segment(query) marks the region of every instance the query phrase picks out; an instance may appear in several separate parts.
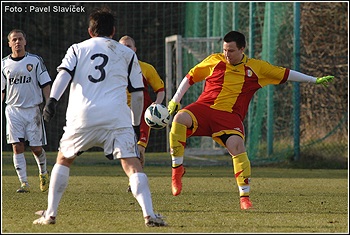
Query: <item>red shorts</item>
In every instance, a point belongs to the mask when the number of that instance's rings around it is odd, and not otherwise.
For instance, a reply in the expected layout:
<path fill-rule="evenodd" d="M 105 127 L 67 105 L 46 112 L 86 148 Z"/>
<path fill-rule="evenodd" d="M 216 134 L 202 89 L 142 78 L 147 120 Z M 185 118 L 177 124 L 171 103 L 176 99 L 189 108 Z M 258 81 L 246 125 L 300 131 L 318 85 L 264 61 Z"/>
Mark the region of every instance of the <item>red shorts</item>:
<path fill-rule="evenodd" d="M 185 107 L 178 112 L 186 112 L 192 117 L 193 123 L 193 128 L 187 130 L 187 137 L 194 136 L 210 136 L 218 143 L 222 146 L 225 146 L 219 137 L 224 134 L 233 134 L 241 136 L 244 140 L 245 133 L 243 123 L 239 115 L 235 113 L 231 113 L 223 111 L 213 109 L 206 105 L 195 102 Z"/>

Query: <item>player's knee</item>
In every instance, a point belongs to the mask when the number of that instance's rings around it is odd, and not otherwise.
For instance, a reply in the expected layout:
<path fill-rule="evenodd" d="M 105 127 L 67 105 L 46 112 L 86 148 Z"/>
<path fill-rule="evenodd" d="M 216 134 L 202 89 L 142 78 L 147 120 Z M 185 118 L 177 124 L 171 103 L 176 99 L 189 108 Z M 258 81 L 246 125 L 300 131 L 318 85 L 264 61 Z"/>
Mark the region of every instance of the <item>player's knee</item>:
<path fill-rule="evenodd" d="M 240 136 L 236 135 L 232 135 L 227 138 L 225 144 L 226 142 L 226 147 L 231 154 L 233 155 L 237 155 L 242 153 L 246 151 L 243 139 Z"/>
<path fill-rule="evenodd" d="M 42 154 L 43 150 L 44 149 L 40 146 L 32 146 L 30 147 L 32 152 L 35 156 L 40 156 Z"/>
<path fill-rule="evenodd" d="M 186 112 L 178 112 L 174 117 L 173 122 L 174 122 L 185 125 L 188 129 L 189 128 L 192 126 L 192 119 L 190 115 Z"/>

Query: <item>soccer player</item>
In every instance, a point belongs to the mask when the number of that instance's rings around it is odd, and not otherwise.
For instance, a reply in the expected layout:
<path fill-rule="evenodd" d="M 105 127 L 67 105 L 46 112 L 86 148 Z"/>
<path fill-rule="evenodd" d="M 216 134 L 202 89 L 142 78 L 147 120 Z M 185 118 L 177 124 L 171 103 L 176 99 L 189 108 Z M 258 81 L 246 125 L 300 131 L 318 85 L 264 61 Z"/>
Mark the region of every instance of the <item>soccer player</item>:
<path fill-rule="evenodd" d="M 265 61 L 247 57 L 244 53 L 246 42 L 245 36 L 241 33 L 236 31 L 229 31 L 223 39 L 223 53 L 212 54 L 191 69 L 183 79 L 174 95 L 168 104 L 169 114 L 175 114 L 169 135 L 170 139 L 170 152 L 172 159 L 172 193 L 175 197 L 180 194 L 182 189 L 182 177 L 185 173 L 183 161 L 186 138 L 193 136 L 211 136 L 217 143 L 226 148 L 232 157 L 234 174 L 238 186 L 240 198 L 240 208 L 244 210 L 253 208 L 250 198 L 250 190 L 251 167 L 244 143 L 245 135 L 243 121 L 246 115 L 250 101 L 257 90 L 265 86 L 282 84 L 288 81 L 301 82 L 306 82 L 325 85 L 334 79 L 334 76 L 314 77 L 286 68 L 275 66 Z M 192 84 L 205 80 L 204 90 L 195 102 L 180 110 L 180 101 Z"/>
<path fill-rule="evenodd" d="M 164 87 L 164 83 L 157 72 L 155 68 L 150 64 L 139 60 L 140 65 L 143 77 L 144 89 L 144 103 L 141 120 L 140 129 L 140 135 L 138 141 L 138 147 L 140 154 L 140 158 L 142 166 L 144 168 L 145 160 L 145 150 L 148 144 L 150 133 L 150 128 L 144 120 L 143 116 L 147 108 L 153 103 L 160 104 L 163 102 L 165 94 Z M 131 48 L 135 53 L 137 49 L 135 45 L 135 42 L 133 38 L 127 35 L 120 38 L 119 43 Z M 156 100 L 153 102 L 148 91 L 150 87 L 156 95 Z M 128 91 L 128 104 L 130 104 L 130 94 Z M 130 185 L 126 191 L 131 192 Z"/>
<path fill-rule="evenodd" d="M 132 193 L 141 207 L 146 226 L 167 226 L 160 216 L 155 214 L 153 210 L 152 199 L 147 176 L 143 171 L 139 158 L 135 133 L 139 132 L 139 126 L 143 104 L 143 85 L 141 71 L 136 54 L 130 49 L 112 39 L 115 33 L 114 17 L 109 8 L 99 8 L 90 13 L 88 32 L 91 38 L 70 46 L 67 51 L 65 56 L 57 69 L 58 73 L 52 87 L 49 101 L 44 109 L 44 119 L 49 121 L 55 113 L 56 105 L 69 83 L 70 85 L 69 100 L 66 115 L 66 123 L 60 144 L 56 162 L 51 173 L 51 182 L 48 195 L 48 206 L 46 210 L 37 212 L 41 217 L 33 222 L 33 224 L 55 224 L 60 200 L 67 186 L 70 172 L 70 167 L 74 160 L 85 151 L 93 147 L 100 147 L 104 149 L 105 156 L 110 159 L 120 159 L 123 170 L 129 178 Z M 127 102 L 126 88 L 131 92 L 131 112 Z"/>
<path fill-rule="evenodd" d="M 7 143 L 12 144 L 13 154 L 13 163 L 21 185 L 16 193 L 25 193 L 30 192 L 30 188 L 27 177 L 26 164 L 26 160 L 24 155 L 25 147 L 25 143 L 27 140 L 32 153 L 37 163 L 39 171 L 40 189 L 43 192 L 47 191 L 49 186 L 49 175 L 47 169 L 47 160 L 45 151 L 43 147 L 47 142 L 45 128 L 41 113 L 40 104 L 44 102 L 43 95 L 47 103 L 49 97 L 51 86 L 51 79 L 42 59 L 40 56 L 27 52 L 25 48 L 26 44 L 26 34 L 21 29 L 13 29 L 8 35 L 8 44 L 12 51 L 11 54 L 2 59 L 2 102 L 6 94 L 5 107 Z"/>

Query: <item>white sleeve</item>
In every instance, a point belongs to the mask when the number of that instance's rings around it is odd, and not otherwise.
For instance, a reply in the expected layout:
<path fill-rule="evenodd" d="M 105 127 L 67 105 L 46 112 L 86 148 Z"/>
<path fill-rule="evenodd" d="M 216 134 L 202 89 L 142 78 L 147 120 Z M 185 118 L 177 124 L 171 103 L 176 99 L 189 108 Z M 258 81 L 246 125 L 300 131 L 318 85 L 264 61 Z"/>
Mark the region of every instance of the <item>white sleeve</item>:
<path fill-rule="evenodd" d="M 177 90 L 172 99 L 174 101 L 177 103 L 180 103 L 181 100 L 184 95 L 191 86 L 188 79 L 186 78 L 188 77 L 184 77 L 179 86 Z"/>
<path fill-rule="evenodd" d="M 56 77 L 55 81 L 53 83 L 50 94 L 50 97 L 54 98 L 58 101 L 61 97 L 66 89 L 71 79 L 71 75 L 65 70 L 60 70 Z"/>
<path fill-rule="evenodd" d="M 140 65 L 136 54 L 134 52 L 133 57 L 134 58 L 130 61 L 128 69 L 129 79 L 128 88 L 129 92 L 133 92 L 133 90 L 138 90 L 142 89 L 143 91 L 144 87 L 142 73 Z"/>
<path fill-rule="evenodd" d="M 316 83 L 316 77 L 311 76 L 298 72 L 294 70 L 290 70 L 290 72 L 287 80 L 289 81 L 300 82 L 307 82 Z"/>
<path fill-rule="evenodd" d="M 77 64 L 77 51 L 79 50 L 78 45 L 79 44 L 74 44 L 70 46 L 66 52 L 66 53 L 60 64 L 57 68 L 58 73 L 61 69 L 66 69 L 69 71 L 74 71 L 75 68 Z"/>
<path fill-rule="evenodd" d="M 144 103 L 144 98 L 143 91 L 137 91 L 130 93 L 131 95 L 131 110 L 132 124 L 133 126 L 137 126 L 140 125 L 141 120 L 142 116 L 142 112 Z"/>

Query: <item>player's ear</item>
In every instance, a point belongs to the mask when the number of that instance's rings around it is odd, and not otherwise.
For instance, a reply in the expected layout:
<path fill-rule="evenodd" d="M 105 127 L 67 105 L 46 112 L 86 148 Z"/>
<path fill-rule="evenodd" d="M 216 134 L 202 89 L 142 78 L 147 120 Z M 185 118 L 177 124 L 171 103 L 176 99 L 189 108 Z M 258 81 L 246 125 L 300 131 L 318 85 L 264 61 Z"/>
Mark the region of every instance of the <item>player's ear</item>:
<path fill-rule="evenodd" d="M 116 30 L 115 26 L 113 26 L 113 29 L 111 37 L 112 39 L 115 34 Z"/>
<path fill-rule="evenodd" d="M 90 37 L 94 37 L 94 35 L 89 26 L 88 30 L 88 34 L 89 32 Z"/>

